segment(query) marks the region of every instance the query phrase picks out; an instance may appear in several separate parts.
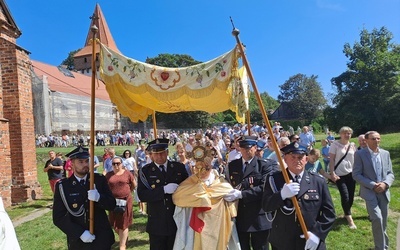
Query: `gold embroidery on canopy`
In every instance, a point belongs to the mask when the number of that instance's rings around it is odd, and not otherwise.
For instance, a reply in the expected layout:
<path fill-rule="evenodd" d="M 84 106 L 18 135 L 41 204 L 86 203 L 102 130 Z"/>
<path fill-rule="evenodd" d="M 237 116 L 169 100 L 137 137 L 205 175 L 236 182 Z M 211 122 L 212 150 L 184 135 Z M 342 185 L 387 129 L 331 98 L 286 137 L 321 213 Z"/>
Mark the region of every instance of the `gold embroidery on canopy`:
<path fill-rule="evenodd" d="M 168 72 L 166 71 L 165 70 L 160 73 L 155 69 L 157 68 L 153 68 L 150 75 L 152 81 L 163 90 L 167 90 L 171 88 L 175 87 L 176 83 L 178 83 L 181 79 L 181 77 L 179 71 L 177 70 L 173 71 L 176 73 L 177 77 L 177 79 L 173 79 L 171 84 L 170 76 L 170 72 L 172 73 L 172 71 Z M 158 75 L 161 79 L 161 81 L 158 80 L 160 80 L 157 76 Z M 153 75 L 155 75 L 156 72 L 156 76 Z"/>

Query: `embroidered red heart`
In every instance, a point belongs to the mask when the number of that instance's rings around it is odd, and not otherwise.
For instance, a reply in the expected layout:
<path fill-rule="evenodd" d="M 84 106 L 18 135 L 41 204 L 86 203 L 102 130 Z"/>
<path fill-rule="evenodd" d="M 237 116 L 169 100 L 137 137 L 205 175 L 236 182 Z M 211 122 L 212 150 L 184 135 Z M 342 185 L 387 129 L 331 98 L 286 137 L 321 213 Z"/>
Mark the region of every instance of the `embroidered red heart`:
<path fill-rule="evenodd" d="M 167 72 L 162 72 L 161 75 L 162 80 L 165 81 L 169 78 L 169 73 Z"/>

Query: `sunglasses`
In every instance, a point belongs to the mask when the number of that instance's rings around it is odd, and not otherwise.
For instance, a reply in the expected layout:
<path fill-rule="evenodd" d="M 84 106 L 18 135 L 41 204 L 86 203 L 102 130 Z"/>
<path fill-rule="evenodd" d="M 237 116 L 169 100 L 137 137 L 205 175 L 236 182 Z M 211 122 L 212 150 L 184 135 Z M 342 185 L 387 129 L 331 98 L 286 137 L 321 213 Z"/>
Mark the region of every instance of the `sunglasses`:
<path fill-rule="evenodd" d="M 120 162 L 113 162 L 112 165 L 114 166 L 118 166 L 122 163 Z"/>

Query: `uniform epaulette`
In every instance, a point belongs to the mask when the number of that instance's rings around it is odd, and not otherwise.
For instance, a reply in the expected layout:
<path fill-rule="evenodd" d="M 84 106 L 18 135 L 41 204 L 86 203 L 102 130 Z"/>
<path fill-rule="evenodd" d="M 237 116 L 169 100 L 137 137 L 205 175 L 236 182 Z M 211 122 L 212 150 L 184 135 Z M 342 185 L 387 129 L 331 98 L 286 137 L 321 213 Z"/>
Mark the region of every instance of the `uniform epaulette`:
<path fill-rule="evenodd" d="M 272 176 L 281 175 L 282 173 L 282 171 L 275 171 L 269 174 Z"/>
<path fill-rule="evenodd" d="M 145 165 L 141 168 L 143 169 L 147 169 L 151 163 L 149 163 Z"/>
<path fill-rule="evenodd" d="M 309 172 L 310 175 L 317 176 L 320 178 L 326 179 L 318 173 L 313 172 Z"/>

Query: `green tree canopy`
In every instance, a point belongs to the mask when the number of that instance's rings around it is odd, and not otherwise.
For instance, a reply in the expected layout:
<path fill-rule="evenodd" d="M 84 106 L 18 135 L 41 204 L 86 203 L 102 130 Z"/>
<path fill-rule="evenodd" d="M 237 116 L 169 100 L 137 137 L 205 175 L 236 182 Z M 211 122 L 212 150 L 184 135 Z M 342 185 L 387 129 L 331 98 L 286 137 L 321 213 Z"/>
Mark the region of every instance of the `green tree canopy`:
<path fill-rule="evenodd" d="M 251 90 L 249 101 L 250 115 L 250 119 L 252 123 L 255 122 L 262 122 L 263 118 L 256 98 L 255 93 Z M 268 116 L 268 110 L 274 110 L 279 106 L 279 102 L 270 96 L 267 92 L 262 92 L 264 93 L 260 93 L 260 97 Z"/>
<path fill-rule="evenodd" d="M 146 63 L 147 63 L 159 66 L 175 68 L 180 67 L 186 67 L 201 63 L 201 62 L 194 59 L 190 56 L 185 54 L 170 54 L 164 53 L 152 58 L 148 58 L 146 59 Z"/>
<path fill-rule="evenodd" d="M 326 110 L 325 115 L 329 126 L 336 130 L 343 125 L 347 125 L 351 127 L 358 133 L 362 133 L 369 130 L 388 131 L 396 129 L 400 121 L 400 45 L 392 43 L 393 35 L 384 26 L 380 29 L 373 29 L 372 33 L 364 29 L 360 32 L 360 41 L 351 46 L 349 43 L 345 43 L 343 52 L 349 60 L 347 64 L 347 70 L 331 80 L 332 85 L 336 88 L 337 94 L 333 97 L 332 102 L 334 106 Z"/>
<path fill-rule="evenodd" d="M 206 127 L 210 125 L 211 119 L 211 115 L 206 112 L 202 111 L 192 111 L 188 112 L 169 113 L 169 114 L 158 112 L 156 114 L 157 123 L 163 123 L 166 127 L 171 128 L 193 128 Z M 177 67 L 185 67 L 201 63 L 201 62 L 194 59 L 191 56 L 182 54 L 160 54 L 153 58 L 147 58 L 145 63 L 147 63 L 159 66 L 176 68 Z"/>
<path fill-rule="evenodd" d="M 298 118 L 308 123 L 317 118 L 318 117 L 322 116 L 323 110 L 325 109 L 327 102 L 324 96 L 321 85 L 317 80 L 317 76 L 312 75 L 311 77 L 307 77 L 306 75 L 302 74 L 296 74 L 288 79 L 284 84 L 280 85 L 280 93 L 278 97 L 278 101 L 287 103 L 289 108 L 293 113 L 298 114 Z"/>
<path fill-rule="evenodd" d="M 226 110 L 226 111 L 214 114 L 209 114 L 206 112 L 201 111 L 187 112 L 183 112 L 168 114 L 157 112 L 156 115 L 157 122 L 162 122 L 166 127 L 173 128 L 197 128 L 201 127 L 204 128 L 216 123 L 223 122 L 229 125 L 233 125 L 238 121 L 236 121 L 234 112 L 230 110 Z M 190 55 L 171 54 L 160 54 L 156 57 L 146 59 L 146 63 L 167 67 L 184 67 L 202 63 L 194 59 Z M 250 118 L 252 122 L 259 122 L 263 119 L 255 97 L 254 92 L 251 92 L 249 101 L 250 111 Z M 260 94 L 260 96 L 266 110 L 274 109 L 278 107 L 279 103 L 265 92 Z"/>
<path fill-rule="evenodd" d="M 74 64 L 74 60 L 73 56 L 79 51 L 82 49 L 76 49 L 78 50 L 74 50 L 70 52 L 69 51 L 68 57 L 62 61 L 61 65 L 66 65 L 67 67 L 67 69 L 71 70 L 75 69 Z"/>

